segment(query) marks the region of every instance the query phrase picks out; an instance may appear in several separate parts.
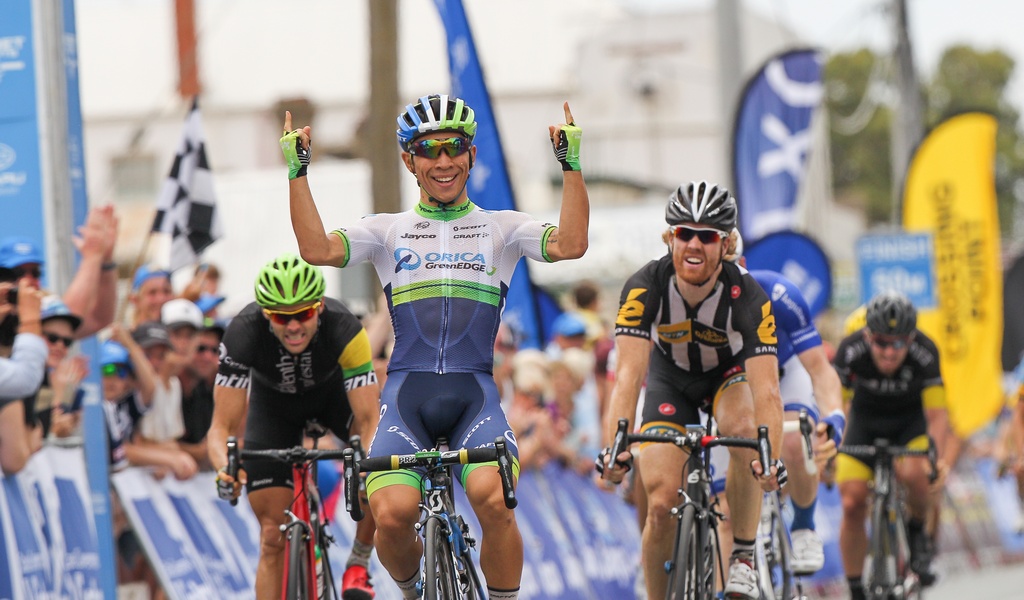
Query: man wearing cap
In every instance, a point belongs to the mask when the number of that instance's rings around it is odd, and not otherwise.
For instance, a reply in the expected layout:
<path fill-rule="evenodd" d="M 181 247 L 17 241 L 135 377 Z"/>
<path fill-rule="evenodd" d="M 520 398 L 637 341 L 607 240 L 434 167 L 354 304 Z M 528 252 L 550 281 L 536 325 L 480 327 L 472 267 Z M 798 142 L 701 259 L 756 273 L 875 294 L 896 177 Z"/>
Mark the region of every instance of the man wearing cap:
<path fill-rule="evenodd" d="M 164 304 L 174 298 L 170 278 L 170 272 L 154 266 L 144 265 L 137 270 L 133 278 L 132 287 L 129 298 L 133 308 L 132 324 L 133 328 L 144 322 L 151 321 L 160 322 L 162 317 L 161 310 Z"/>
<path fill-rule="evenodd" d="M 210 468 L 207 448 L 206 437 L 212 421 L 214 407 L 213 390 L 219 366 L 220 345 L 226 329 L 209 318 L 203 327 L 198 331 L 194 353 L 191 361 L 180 375 L 183 393 L 182 402 L 182 410 L 185 432 L 178 440 L 180 448 L 195 458 L 202 468 Z"/>
<path fill-rule="evenodd" d="M 139 431 L 144 440 L 150 442 L 163 443 L 175 441 L 184 431 L 184 427 L 181 414 L 181 384 L 176 372 L 179 367 L 174 357 L 173 346 L 168 328 L 160 321 L 148 321 L 140 324 L 132 333 L 133 338 L 143 350 L 157 377 L 152 403 L 149 410 L 140 422 Z"/>
<path fill-rule="evenodd" d="M 586 342 L 587 324 L 581 317 L 574 313 L 564 312 L 556 318 L 552 326 L 552 338 L 545 350 L 551 359 L 558 359 L 567 348 L 583 348 Z"/>
<path fill-rule="evenodd" d="M 91 208 L 85 222 L 79 229 L 79 235 L 71 238 L 80 256 L 79 266 L 63 295 L 63 300 L 73 313 L 82 317 L 83 322 L 75 332 L 76 340 L 92 335 L 112 322 L 117 305 L 117 274 L 113 254 L 117 233 L 118 222 L 111 205 Z M 15 282 L 25 276 L 39 288 L 44 277 L 45 255 L 34 241 L 25 237 L 11 237 L 0 242 L 0 281 Z"/>
<path fill-rule="evenodd" d="M 57 437 L 68 437 L 77 430 L 81 413 L 82 392 L 79 385 L 88 371 L 88 359 L 83 355 L 69 356 L 68 352 L 75 339 L 75 334 L 83 320 L 71 311 L 58 295 L 49 295 L 43 298 L 41 311 L 42 333 L 48 347 L 47 366 L 43 384 L 35 398 L 35 415 L 42 427 L 44 437 L 51 432 Z"/>

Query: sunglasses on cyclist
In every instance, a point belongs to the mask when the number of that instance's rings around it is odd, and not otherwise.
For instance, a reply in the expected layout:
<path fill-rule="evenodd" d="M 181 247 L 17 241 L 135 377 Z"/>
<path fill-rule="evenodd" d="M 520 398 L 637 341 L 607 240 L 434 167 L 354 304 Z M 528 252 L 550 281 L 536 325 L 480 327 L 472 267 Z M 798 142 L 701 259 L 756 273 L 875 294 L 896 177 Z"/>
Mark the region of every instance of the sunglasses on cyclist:
<path fill-rule="evenodd" d="M 267 309 L 263 309 L 263 313 L 274 323 L 280 325 L 286 325 L 294 319 L 300 322 L 305 322 L 317 315 L 322 302 L 318 301 L 313 305 L 292 311 L 279 311 Z"/>
<path fill-rule="evenodd" d="M 130 368 L 126 365 L 122 364 L 111 363 L 102 365 L 101 370 L 103 376 L 116 376 L 122 379 L 126 378 L 131 372 Z"/>
<path fill-rule="evenodd" d="M 909 345 L 909 338 L 905 337 L 887 338 L 880 337 L 876 335 L 872 335 L 870 340 L 871 344 L 881 349 L 892 348 L 896 350 L 901 350 L 905 348 Z"/>
<path fill-rule="evenodd" d="M 207 352 L 213 353 L 219 355 L 219 347 L 214 345 L 209 345 L 202 344 L 198 345 L 196 350 L 197 354 L 201 354 Z"/>
<path fill-rule="evenodd" d="M 431 159 L 438 159 L 442 151 L 452 158 L 468 152 L 472 144 L 467 139 L 460 137 L 453 137 L 444 139 L 425 139 L 412 142 L 409 149 L 411 155 L 425 157 Z"/>
<path fill-rule="evenodd" d="M 43 335 L 49 342 L 54 344 L 59 343 L 63 344 L 65 348 L 69 348 L 74 342 L 74 338 L 70 337 L 65 337 L 54 333 L 50 333 L 44 332 Z"/>
<path fill-rule="evenodd" d="M 672 233 L 675 238 L 680 240 L 685 243 L 689 242 L 696 236 L 702 244 L 709 245 L 719 241 L 723 238 L 723 233 L 713 229 L 696 229 L 683 226 L 677 226 L 672 228 Z"/>

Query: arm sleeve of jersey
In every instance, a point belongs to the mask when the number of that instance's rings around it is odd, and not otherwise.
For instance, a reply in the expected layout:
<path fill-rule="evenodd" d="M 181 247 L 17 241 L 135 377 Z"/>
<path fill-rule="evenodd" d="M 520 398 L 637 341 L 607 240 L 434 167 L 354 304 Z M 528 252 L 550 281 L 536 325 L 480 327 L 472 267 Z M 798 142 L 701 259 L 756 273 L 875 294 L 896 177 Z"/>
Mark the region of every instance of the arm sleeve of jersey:
<path fill-rule="evenodd" d="M 535 220 L 531 215 L 517 211 L 501 211 L 495 214 L 501 221 L 503 234 L 507 245 L 517 248 L 520 255 L 536 261 L 552 262 L 547 253 L 547 245 L 549 237 L 557 229 L 556 225 Z"/>
<path fill-rule="evenodd" d="M 836 350 L 833 360 L 833 365 L 836 370 L 844 390 L 848 390 L 852 389 L 851 371 L 849 365 L 849 355 L 850 339 L 849 337 L 842 340 Z"/>
<path fill-rule="evenodd" d="M 345 267 L 352 264 L 357 264 L 374 258 L 378 251 L 384 247 L 384 240 L 386 229 L 380 230 L 383 224 L 377 215 L 368 215 L 354 225 L 336 229 L 330 232 L 339 237 L 345 244 L 346 253 L 344 262 L 340 267 Z"/>
<path fill-rule="evenodd" d="M 945 388 L 941 385 L 936 385 L 926 386 L 922 391 L 922 404 L 925 409 L 946 409 L 947 407 Z"/>
<path fill-rule="evenodd" d="M 743 273 L 740 294 L 746 300 L 733 306 L 736 313 L 735 327 L 743 334 L 743 357 L 761 356 L 766 354 L 777 355 L 777 337 L 775 316 L 772 309 L 772 303 L 767 294 L 749 273 Z"/>
<path fill-rule="evenodd" d="M 346 345 L 338 361 L 341 367 L 346 391 L 372 384 L 377 382 L 376 375 L 373 367 L 369 336 L 361 327 Z"/>
<path fill-rule="evenodd" d="M 246 389 L 250 386 L 251 359 L 246 353 L 253 344 L 245 342 L 245 323 L 237 316 L 229 325 L 220 347 L 220 361 L 214 385 L 225 387 Z"/>
<path fill-rule="evenodd" d="M 623 288 L 620 298 L 620 306 L 616 318 L 614 334 L 651 339 L 651 331 L 653 322 L 658 311 L 660 295 L 656 284 L 655 269 L 657 262 L 651 262 L 629 278 Z"/>
<path fill-rule="evenodd" d="M 796 355 L 812 348 L 820 346 L 822 342 L 820 335 L 814 324 L 809 306 L 797 287 L 792 282 L 780 280 L 776 285 L 782 285 L 786 291 L 776 300 L 776 291 L 771 289 L 772 305 L 777 327 L 788 333 Z"/>

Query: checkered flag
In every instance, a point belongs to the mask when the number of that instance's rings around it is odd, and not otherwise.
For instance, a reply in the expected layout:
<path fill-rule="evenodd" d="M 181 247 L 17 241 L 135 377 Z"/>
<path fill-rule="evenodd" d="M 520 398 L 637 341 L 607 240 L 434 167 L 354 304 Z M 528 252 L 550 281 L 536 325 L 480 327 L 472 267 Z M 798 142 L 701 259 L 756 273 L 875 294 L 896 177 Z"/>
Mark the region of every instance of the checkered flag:
<path fill-rule="evenodd" d="M 197 262 L 202 251 L 224 234 L 216 209 L 212 173 L 208 164 L 203 137 L 197 97 L 185 122 L 184 134 L 169 175 L 163 186 L 157 204 L 157 212 L 152 228 L 153 232 L 168 233 L 172 235 L 170 265 L 171 271 Z"/>

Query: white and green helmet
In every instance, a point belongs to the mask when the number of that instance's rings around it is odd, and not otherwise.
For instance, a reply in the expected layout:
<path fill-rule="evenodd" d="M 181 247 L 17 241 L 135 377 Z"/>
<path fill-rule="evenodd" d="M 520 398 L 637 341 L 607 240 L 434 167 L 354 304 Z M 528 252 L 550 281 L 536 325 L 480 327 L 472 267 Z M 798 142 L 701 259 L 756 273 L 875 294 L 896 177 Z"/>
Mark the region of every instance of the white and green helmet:
<path fill-rule="evenodd" d="M 320 269 L 308 263 L 296 254 L 288 252 L 280 255 L 262 267 L 255 281 L 255 297 L 258 304 L 263 307 L 272 307 L 289 306 L 319 300 L 325 295 L 325 281 Z"/>
<path fill-rule="evenodd" d="M 415 103 L 407 105 L 405 109 L 398 117 L 396 134 L 402 150 L 408 152 L 410 143 L 419 136 L 434 131 L 450 131 L 462 134 L 472 144 L 477 128 L 474 111 L 460 98 L 437 94 L 422 97 Z"/>

